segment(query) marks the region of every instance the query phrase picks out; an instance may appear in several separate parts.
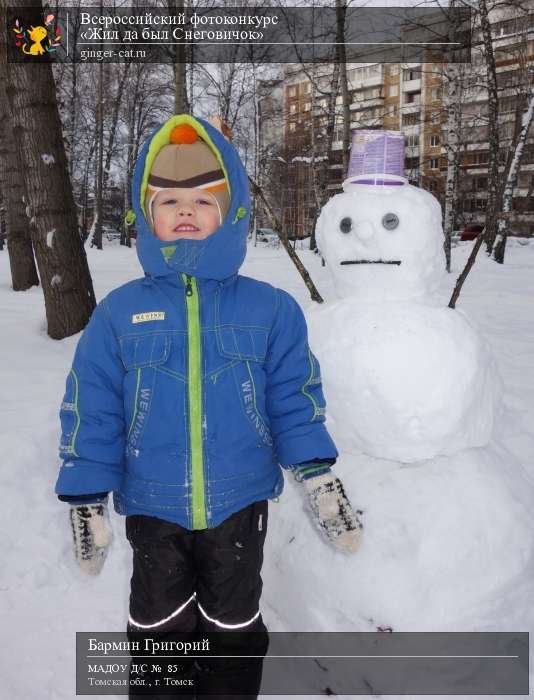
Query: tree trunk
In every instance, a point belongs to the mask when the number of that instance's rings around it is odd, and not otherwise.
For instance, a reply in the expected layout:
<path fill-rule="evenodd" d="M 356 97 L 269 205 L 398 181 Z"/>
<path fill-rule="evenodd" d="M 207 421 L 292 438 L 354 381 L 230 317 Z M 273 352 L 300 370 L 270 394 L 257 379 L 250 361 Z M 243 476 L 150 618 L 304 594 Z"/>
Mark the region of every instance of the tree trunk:
<path fill-rule="evenodd" d="M 39 283 L 29 229 L 29 223 L 23 202 L 24 194 L 20 163 L 13 141 L 11 130 L 11 126 L 4 108 L 5 102 L 3 99 L 0 109 L 0 189 L 5 200 L 5 214 L 9 257 L 13 291 L 24 291 Z"/>
<path fill-rule="evenodd" d="M 507 172 L 506 179 L 503 191 L 501 211 L 504 215 L 499 217 L 498 224 L 498 233 L 495 240 L 494 251 L 494 258 L 497 262 L 502 264 L 504 260 L 508 229 L 508 223 L 507 216 L 512 212 L 513 198 L 513 190 L 517 183 L 522 156 L 527 138 L 534 115 L 534 93 L 531 93 L 528 98 L 527 105 L 520 119 L 516 129 L 517 135 L 512 157 Z"/>
<path fill-rule="evenodd" d="M 98 67 L 99 72 L 97 98 L 97 154 L 95 188 L 95 194 L 93 218 L 91 247 L 95 246 L 97 249 L 102 250 L 103 198 L 103 164 L 104 116 L 103 99 L 104 67 L 101 61 Z"/>
<path fill-rule="evenodd" d="M 186 66 L 186 49 L 185 44 L 181 43 L 176 45 L 175 49 L 174 74 L 174 85 L 175 89 L 174 110 L 175 114 L 187 113 L 189 111 L 187 95 Z M 185 9 L 186 4 L 184 0 L 168 0 L 169 14 L 177 16 L 186 10 Z"/>
<path fill-rule="evenodd" d="M 124 74 L 118 73 L 118 80 L 117 93 L 114 99 L 113 111 L 107 147 L 103 178 L 103 190 L 105 191 L 107 186 L 111 164 L 111 161 L 117 129 L 120 108 L 122 103 L 124 89 L 127 83 L 128 75 L 131 65 L 131 63 L 126 63 L 124 69 Z"/>
<path fill-rule="evenodd" d="M 499 173 L 499 107 L 495 57 L 493 49 L 491 29 L 487 5 L 487 0 L 478 0 L 480 22 L 483 39 L 487 78 L 488 96 L 489 159 L 488 168 L 488 196 L 485 225 L 485 238 L 487 253 L 491 254 L 496 234 Z"/>
<path fill-rule="evenodd" d="M 14 138 L 22 157 L 21 161 L 29 208 L 36 225 L 32 229 L 32 238 L 44 295 L 49 336 L 57 340 L 78 333 L 87 324 L 95 305 L 95 297 L 84 249 L 78 230 L 76 211 L 62 136 L 51 64 L 41 59 L 39 63 L 9 65 L 7 94 L 13 126 Z M 42 4 L 33 0 L 20 0 L 10 4 L 20 8 L 19 18 L 25 27 L 34 20 L 25 8 L 31 8 L 42 13 Z M 5 10 L 5 0 L 1 0 L 2 10 Z"/>
<path fill-rule="evenodd" d="M 13 291 L 24 291 L 39 284 L 29 229 L 30 225 L 24 206 L 24 193 L 21 162 L 14 142 L 6 95 L 7 79 L 6 33 L 3 27 L 0 33 L 0 189 L 3 205 L 3 217 L 6 229 Z M 0 3 L 0 14 L 4 8 Z M 0 229 L 3 244 L 4 238 Z"/>
<path fill-rule="evenodd" d="M 452 63 L 447 66 L 447 88 L 446 107 L 447 119 L 445 130 L 445 148 L 447 156 L 447 167 L 445 191 L 444 230 L 445 239 L 444 244 L 447 272 L 451 272 L 451 245 L 452 235 L 455 225 L 455 216 L 458 206 L 458 190 L 460 147 L 460 136 L 462 113 L 460 95 L 460 87 L 461 72 L 458 64 Z"/>
<path fill-rule="evenodd" d="M 337 26 L 336 37 L 337 45 L 336 50 L 339 67 L 339 77 L 342 100 L 343 122 L 343 135 L 342 156 L 343 172 L 345 176 L 348 176 L 348 167 L 351 136 L 350 121 L 351 123 L 350 106 L 350 99 L 348 89 L 345 42 L 345 20 L 347 7 L 346 0 L 336 0 L 336 14 Z"/>

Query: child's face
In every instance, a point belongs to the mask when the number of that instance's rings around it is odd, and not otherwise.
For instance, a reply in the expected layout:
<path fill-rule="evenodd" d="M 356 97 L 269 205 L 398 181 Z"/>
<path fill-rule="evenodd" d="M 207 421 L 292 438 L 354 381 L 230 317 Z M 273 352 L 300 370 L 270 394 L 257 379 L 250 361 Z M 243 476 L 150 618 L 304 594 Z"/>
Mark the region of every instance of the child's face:
<path fill-rule="evenodd" d="M 198 188 L 172 188 L 159 192 L 156 196 L 153 203 L 154 234 L 161 240 L 170 241 L 180 239 L 204 239 L 213 234 L 220 224 L 219 208 L 214 196 L 210 193 Z"/>

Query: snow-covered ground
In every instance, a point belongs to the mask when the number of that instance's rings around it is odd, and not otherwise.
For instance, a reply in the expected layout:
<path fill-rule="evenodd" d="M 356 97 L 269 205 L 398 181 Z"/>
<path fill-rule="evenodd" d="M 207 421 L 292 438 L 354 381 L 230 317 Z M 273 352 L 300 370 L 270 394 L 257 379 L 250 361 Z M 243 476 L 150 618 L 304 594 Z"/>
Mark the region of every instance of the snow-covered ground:
<path fill-rule="evenodd" d="M 503 411 L 490 446 L 405 467 L 359 454 L 342 454 L 337 469 L 354 504 L 365 510 L 365 539 L 361 551 L 349 559 L 324 545 L 307 519 L 298 485 L 290 481 L 280 501 L 270 508 L 270 531 L 265 552 L 263 615 L 272 631 L 373 631 L 377 625 L 391 625 L 397 630 L 534 631 L 534 565 L 532 561 L 530 506 L 534 475 L 534 244 L 523 246 L 511 240 L 505 266 L 497 266 L 481 253 L 458 302 L 483 334 L 493 350 L 504 384 Z M 57 700 L 75 698 L 75 632 L 80 631 L 122 631 L 126 621 L 131 561 L 122 519 L 112 514 L 116 539 L 101 576 L 89 579 L 77 570 L 72 556 L 67 509 L 52 493 L 57 474 L 58 410 L 77 337 L 58 342 L 47 337 L 41 289 L 16 294 L 11 290 L 8 259 L 6 251 L 0 254 L 0 311 L 2 319 L 0 382 L 4 398 L 0 408 L 2 507 L 0 511 L 3 563 L 0 576 L 0 668 L 3 698 Z M 288 290 L 308 311 L 313 304 L 302 281 L 282 248 L 251 247 L 242 272 Z M 109 245 L 104 252 L 87 249 L 97 297 L 141 273 L 135 250 Z M 302 249 L 301 256 L 325 300 L 333 297 L 331 282 L 318 257 Z M 443 284 L 440 292 L 445 305 L 472 244 L 467 242 L 453 250 L 454 271 Z M 462 526 L 482 539 L 473 541 L 472 551 L 462 544 Z M 486 505 L 493 498 L 501 510 L 489 518 Z M 439 518 L 442 511 L 460 518 L 454 523 Z M 342 448 L 344 435 L 334 435 Z M 508 559 L 507 541 L 515 556 Z"/>

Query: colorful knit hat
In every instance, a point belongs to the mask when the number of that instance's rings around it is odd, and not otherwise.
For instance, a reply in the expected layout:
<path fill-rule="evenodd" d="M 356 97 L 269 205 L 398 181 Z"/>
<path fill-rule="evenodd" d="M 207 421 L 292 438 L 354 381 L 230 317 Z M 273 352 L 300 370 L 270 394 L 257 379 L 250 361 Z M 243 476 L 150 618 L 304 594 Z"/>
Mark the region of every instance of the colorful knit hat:
<path fill-rule="evenodd" d="M 228 212 L 230 201 L 228 187 L 222 168 L 215 155 L 207 144 L 201 140 L 195 129 L 190 124 L 177 124 L 170 134 L 170 143 L 162 148 L 155 157 L 148 179 L 145 200 L 145 209 L 149 223 L 153 226 L 153 214 L 152 207 L 157 193 L 168 188 L 199 188 L 212 194 L 215 198 L 219 211 L 221 224 Z"/>

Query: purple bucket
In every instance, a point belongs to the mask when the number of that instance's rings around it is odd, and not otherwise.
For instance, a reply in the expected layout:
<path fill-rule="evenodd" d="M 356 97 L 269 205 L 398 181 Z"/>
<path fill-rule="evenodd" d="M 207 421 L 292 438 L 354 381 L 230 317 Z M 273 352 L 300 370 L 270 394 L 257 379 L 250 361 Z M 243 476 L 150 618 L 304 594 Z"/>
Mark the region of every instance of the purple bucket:
<path fill-rule="evenodd" d="M 404 136 L 400 131 L 382 130 L 362 130 L 353 131 L 352 144 L 348 172 L 348 176 L 343 185 L 359 185 L 396 186 L 408 184 L 404 174 Z"/>

